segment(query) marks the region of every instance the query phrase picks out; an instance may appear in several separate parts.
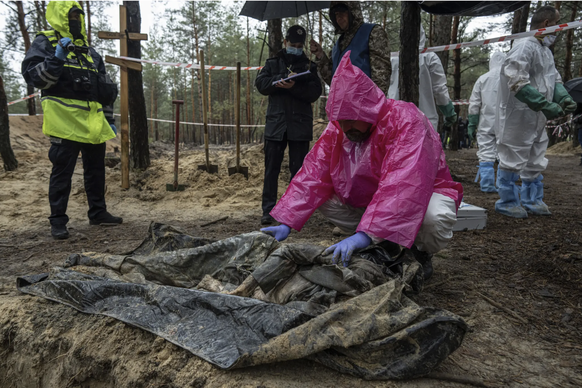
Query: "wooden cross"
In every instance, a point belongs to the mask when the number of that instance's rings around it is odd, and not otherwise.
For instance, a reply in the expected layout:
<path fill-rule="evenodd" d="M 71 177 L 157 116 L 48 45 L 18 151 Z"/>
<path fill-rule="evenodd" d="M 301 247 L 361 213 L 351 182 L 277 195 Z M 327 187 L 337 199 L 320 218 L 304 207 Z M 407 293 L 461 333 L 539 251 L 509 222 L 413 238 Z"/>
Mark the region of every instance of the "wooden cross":
<path fill-rule="evenodd" d="M 106 55 L 105 62 L 120 66 L 120 118 L 121 123 L 120 127 L 121 141 L 121 162 L 122 188 L 129 189 L 129 126 L 128 109 L 129 105 L 128 96 L 128 68 L 133 70 L 142 71 L 142 67 L 141 63 L 126 60 L 119 58 L 113 57 Z M 134 40 L 148 40 L 148 34 L 127 32 L 127 12 L 125 6 L 120 5 L 120 32 L 107 32 L 99 31 L 97 36 L 101 39 L 116 39 L 120 40 L 120 56 L 128 56 L 127 45 L 127 39 Z"/>

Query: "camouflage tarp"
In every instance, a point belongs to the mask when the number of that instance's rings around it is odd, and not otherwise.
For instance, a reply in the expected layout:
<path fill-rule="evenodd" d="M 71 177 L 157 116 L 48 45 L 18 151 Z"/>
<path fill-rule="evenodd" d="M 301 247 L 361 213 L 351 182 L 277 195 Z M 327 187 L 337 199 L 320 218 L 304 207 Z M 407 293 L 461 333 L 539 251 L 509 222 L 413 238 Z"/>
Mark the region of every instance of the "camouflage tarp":
<path fill-rule="evenodd" d="M 367 379 L 404 379 L 426 375 L 460 345 L 468 327 L 461 318 L 445 310 L 419 306 L 403 294 L 404 290 L 413 291 L 421 288 L 420 265 L 409 258 L 392 259 L 382 247 L 374 247 L 355 254 L 347 268 L 329 264 L 331 257 L 323 254 L 325 247 L 300 244 L 280 244 L 270 236 L 258 232 L 241 235 L 215 242 L 188 236 L 170 227 L 152 223 L 148 239 L 136 250 L 125 255 L 87 253 L 71 255 L 65 265 L 76 269 L 55 268 L 51 273 L 18 278 L 17 285 L 20 291 L 63 303 L 83 312 L 109 316 L 156 334 L 222 368 L 236 368 L 301 358 L 311 358 L 333 369 Z M 258 283 L 252 299 L 223 293 L 234 289 L 250 275 Z M 200 288 L 212 289 L 219 292 L 208 292 Z"/>

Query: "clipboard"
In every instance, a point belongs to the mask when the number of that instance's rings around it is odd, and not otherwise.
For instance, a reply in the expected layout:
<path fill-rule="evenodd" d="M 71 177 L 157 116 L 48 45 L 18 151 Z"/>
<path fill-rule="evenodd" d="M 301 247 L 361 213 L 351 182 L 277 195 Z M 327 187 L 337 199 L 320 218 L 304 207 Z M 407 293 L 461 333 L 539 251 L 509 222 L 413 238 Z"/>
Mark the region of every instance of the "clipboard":
<path fill-rule="evenodd" d="M 272 82 L 272 85 L 274 85 L 282 81 L 287 81 L 300 76 L 309 74 L 311 73 L 310 70 L 307 70 L 307 71 L 300 73 L 295 74 L 288 77 L 284 79 L 275 81 Z"/>

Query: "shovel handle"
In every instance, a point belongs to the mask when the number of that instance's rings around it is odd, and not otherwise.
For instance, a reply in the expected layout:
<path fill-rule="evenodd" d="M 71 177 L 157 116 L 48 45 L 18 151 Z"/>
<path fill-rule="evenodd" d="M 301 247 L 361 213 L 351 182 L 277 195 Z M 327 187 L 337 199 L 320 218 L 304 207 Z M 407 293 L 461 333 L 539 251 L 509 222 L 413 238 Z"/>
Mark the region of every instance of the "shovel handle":
<path fill-rule="evenodd" d="M 173 183 L 174 189 L 177 189 L 178 183 L 178 171 L 179 149 L 179 134 L 180 112 L 180 105 L 184 104 L 184 100 L 172 100 L 172 103 L 176 105 L 176 115 L 175 138 L 175 146 L 174 169 L 174 181 Z"/>
<path fill-rule="evenodd" d="M 240 114 L 241 92 L 241 62 L 237 62 L 236 69 L 236 101 L 235 114 L 236 136 L 236 166 L 238 172 L 240 165 Z"/>

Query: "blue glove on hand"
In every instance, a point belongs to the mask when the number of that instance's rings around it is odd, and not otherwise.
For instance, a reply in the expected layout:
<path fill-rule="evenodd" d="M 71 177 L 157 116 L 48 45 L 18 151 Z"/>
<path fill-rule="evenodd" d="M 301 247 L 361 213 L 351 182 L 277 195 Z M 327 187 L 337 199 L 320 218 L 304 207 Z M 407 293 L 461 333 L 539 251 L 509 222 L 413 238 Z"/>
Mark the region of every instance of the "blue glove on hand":
<path fill-rule="evenodd" d="M 286 239 L 290 233 L 291 229 L 289 226 L 282 224 L 281 225 L 270 227 L 260 229 L 260 231 L 266 234 L 273 236 L 276 240 L 280 242 Z"/>
<path fill-rule="evenodd" d="M 55 57 L 59 59 L 64 61 L 67 57 L 68 53 L 66 49 L 65 48 L 70 42 L 71 44 L 71 39 L 67 37 L 60 39 L 60 44 L 57 44 L 56 49 Z"/>
<path fill-rule="evenodd" d="M 332 263 L 334 264 L 338 263 L 338 260 L 341 256 L 341 261 L 346 268 L 352 255 L 354 251 L 358 249 L 362 249 L 368 247 L 372 242 L 369 236 L 362 232 L 357 232 L 357 233 L 343 240 L 337 244 L 331 246 L 324 251 L 324 254 L 330 254 L 333 250 L 333 256 Z"/>
<path fill-rule="evenodd" d="M 116 136 L 117 134 L 117 130 L 115 125 L 114 124 L 110 124 L 111 128 L 115 134 Z"/>

